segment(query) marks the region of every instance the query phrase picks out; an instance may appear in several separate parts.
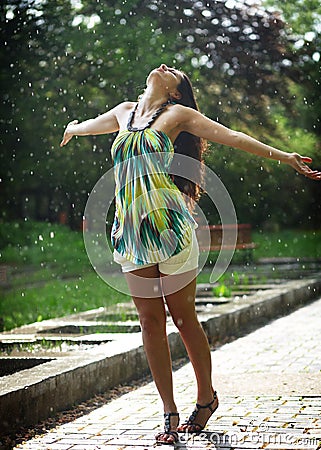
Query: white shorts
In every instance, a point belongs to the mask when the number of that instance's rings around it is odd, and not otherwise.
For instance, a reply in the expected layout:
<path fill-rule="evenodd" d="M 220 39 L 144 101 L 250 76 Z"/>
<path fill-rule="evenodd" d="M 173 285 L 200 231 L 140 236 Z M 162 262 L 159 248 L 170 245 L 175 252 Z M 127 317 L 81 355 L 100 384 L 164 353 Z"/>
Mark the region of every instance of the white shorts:
<path fill-rule="evenodd" d="M 186 247 L 177 254 L 172 256 L 165 260 L 161 262 L 157 263 L 152 263 L 141 265 L 136 264 L 128 260 L 115 250 L 114 249 L 113 256 L 115 262 L 121 265 L 122 272 L 128 272 L 139 269 L 156 265 L 158 265 L 159 271 L 164 274 L 171 275 L 184 273 L 198 268 L 199 250 L 198 241 L 197 241 L 195 229 L 192 229 L 192 242 Z"/>

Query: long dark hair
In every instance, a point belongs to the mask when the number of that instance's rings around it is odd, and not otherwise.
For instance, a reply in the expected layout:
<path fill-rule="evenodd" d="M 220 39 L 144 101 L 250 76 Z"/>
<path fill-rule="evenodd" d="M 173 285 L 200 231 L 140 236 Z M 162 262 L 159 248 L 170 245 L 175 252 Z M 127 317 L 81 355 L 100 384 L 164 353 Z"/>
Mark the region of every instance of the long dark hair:
<path fill-rule="evenodd" d="M 204 171 L 201 163 L 199 173 L 195 173 L 195 167 L 190 166 L 191 174 L 188 174 L 188 168 L 186 168 L 186 178 L 176 175 L 172 175 L 172 179 L 181 192 L 185 194 L 190 199 L 187 203 L 190 210 L 193 211 L 196 202 L 198 201 L 203 190 L 201 187 L 203 183 Z M 207 141 L 187 132 L 181 132 L 176 139 L 174 143 L 174 147 L 175 153 L 185 155 L 193 158 L 203 163 L 203 154 L 207 148 Z M 200 111 L 192 88 L 191 82 L 186 74 L 182 73 L 182 80 L 177 88 L 181 96 L 180 100 L 175 98 L 175 103 Z M 173 172 L 175 168 L 175 155 L 171 166 Z M 190 179 L 196 179 L 196 184 Z"/>

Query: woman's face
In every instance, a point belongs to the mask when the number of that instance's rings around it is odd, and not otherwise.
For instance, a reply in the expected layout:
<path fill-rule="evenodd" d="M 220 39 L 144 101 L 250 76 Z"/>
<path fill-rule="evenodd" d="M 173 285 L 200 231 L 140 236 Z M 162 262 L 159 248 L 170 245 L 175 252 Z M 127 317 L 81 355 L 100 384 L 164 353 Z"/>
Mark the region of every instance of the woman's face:
<path fill-rule="evenodd" d="M 181 72 L 174 68 L 169 67 L 162 63 L 159 67 L 151 71 L 146 81 L 147 85 L 151 82 L 154 81 L 161 85 L 170 92 L 177 89 L 182 80 L 182 76 Z"/>

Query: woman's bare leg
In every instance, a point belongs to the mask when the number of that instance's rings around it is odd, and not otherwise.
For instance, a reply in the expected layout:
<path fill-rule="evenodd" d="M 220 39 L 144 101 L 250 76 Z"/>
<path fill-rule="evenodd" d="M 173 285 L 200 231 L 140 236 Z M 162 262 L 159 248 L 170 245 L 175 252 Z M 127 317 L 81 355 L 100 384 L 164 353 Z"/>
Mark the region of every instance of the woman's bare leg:
<path fill-rule="evenodd" d="M 164 413 L 173 412 L 177 412 L 177 408 L 174 399 L 173 391 L 172 368 L 172 364 L 166 330 L 166 314 L 164 300 L 161 295 L 160 276 L 157 265 L 147 268 L 136 270 L 126 274 L 126 279 L 130 289 L 134 293 L 133 300 L 136 306 L 138 312 L 141 325 L 144 348 L 152 375 L 157 388 L 164 405 Z M 164 433 L 161 439 L 165 441 L 173 442 L 173 436 Z M 174 432 L 179 421 L 174 417 L 171 419 L 172 429 Z M 155 291 L 157 287 L 157 282 L 160 296 L 155 297 Z M 148 282 L 153 278 L 153 286 Z M 140 291 L 142 295 L 139 298 L 137 295 Z"/>
<path fill-rule="evenodd" d="M 212 384 L 212 378 L 211 374 L 212 370 L 210 349 L 206 335 L 201 325 L 198 320 L 195 308 L 196 280 L 196 270 L 193 278 L 193 271 L 187 274 L 177 275 L 162 275 L 162 287 L 168 307 L 174 322 L 179 331 L 185 346 L 194 369 L 197 383 L 197 403 L 204 405 L 210 403 L 213 399 L 214 390 Z M 197 418 L 197 422 L 202 423 L 207 421 L 211 414 L 209 409 L 200 410 Z M 184 286 L 179 291 L 173 292 L 176 285 Z M 186 286 L 182 281 L 184 276 L 186 280 Z"/>

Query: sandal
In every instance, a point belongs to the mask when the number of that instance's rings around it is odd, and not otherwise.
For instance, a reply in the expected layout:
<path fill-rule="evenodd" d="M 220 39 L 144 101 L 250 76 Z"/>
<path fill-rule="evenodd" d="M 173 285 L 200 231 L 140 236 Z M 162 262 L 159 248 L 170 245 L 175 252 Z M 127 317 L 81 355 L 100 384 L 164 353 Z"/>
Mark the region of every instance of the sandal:
<path fill-rule="evenodd" d="M 177 431 L 172 431 L 171 428 L 171 417 L 177 417 L 178 421 L 177 425 L 178 427 L 179 419 L 179 413 L 175 412 L 176 413 L 165 413 L 164 415 L 165 421 L 164 432 L 162 432 L 158 433 L 155 437 L 157 445 L 158 444 L 164 444 L 173 445 L 177 443 L 178 441 L 178 435 Z M 163 439 L 160 439 L 165 436 L 167 435 L 173 437 L 173 440 L 168 441 Z"/>
<path fill-rule="evenodd" d="M 187 421 L 179 427 L 178 427 L 177 431 L 180 432 L 194 433 L 198 433 L 202 431 L 206 425 L 209 419 L 216 410 L 218 408 L 219 404 L 217 394 L 215 390 L 213 400 L 209 403 L 205 405 L 201 405 L 197 403 L 196 402 L 196 407 L 195 409 Z M 197 416 L 200 410 L 202 409 L 206 409 L 207 408 L 210 410 L 211 414 L 204 424 L 202 425 L 196 422 Z"/>

